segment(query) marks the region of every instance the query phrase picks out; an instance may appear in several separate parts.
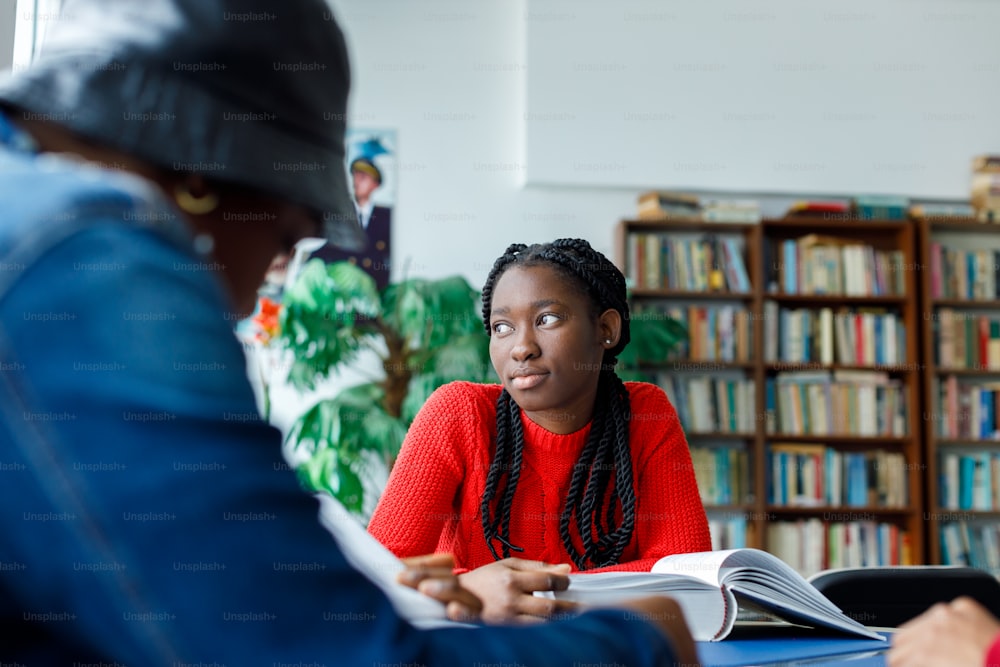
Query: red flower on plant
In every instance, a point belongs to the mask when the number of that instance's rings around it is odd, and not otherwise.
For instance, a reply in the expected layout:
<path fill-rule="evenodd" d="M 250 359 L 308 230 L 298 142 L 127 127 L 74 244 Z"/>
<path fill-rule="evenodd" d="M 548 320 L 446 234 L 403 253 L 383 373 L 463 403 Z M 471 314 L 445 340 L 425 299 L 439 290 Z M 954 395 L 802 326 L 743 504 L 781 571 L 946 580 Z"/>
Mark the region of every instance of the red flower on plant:
<path fill-rule="evenodd" d="M 258 311 L 252 318 L 253 323 L 257 331 L 255 338 L 264 344 L 269 343 L 280 331 L 280 315 L 282 304 L 267 297 L 260 297 Z"/>

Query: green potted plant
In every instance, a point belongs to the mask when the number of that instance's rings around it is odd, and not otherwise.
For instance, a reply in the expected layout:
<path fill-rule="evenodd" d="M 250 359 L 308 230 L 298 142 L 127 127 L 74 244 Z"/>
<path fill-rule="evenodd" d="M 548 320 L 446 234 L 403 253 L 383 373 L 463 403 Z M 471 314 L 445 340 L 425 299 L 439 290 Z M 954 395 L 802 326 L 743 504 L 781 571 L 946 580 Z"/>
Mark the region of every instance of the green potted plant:
<path fill-rule="evenodd" d="M 271 341 L 288 350 L 292 361 L 286 382 L 301 392 L 314 389 L 317 382 L 357 358 L 366 349 L 380 358 L 384 376 L 339 392 L 337 396 L 319 401 L 297 420 L 286 435 L 293 450 L 307 455 L 298 469 L 301 482 L 309 489 L 329 492 L 354 513 L 361 515 L 365 501 L 362 477 L 373 456 L 390 469 L 410 423 L 434 388 L 454 380 L 489 381 L 492 375 L 486 335 L 479 311 L 479 293 L 459 276 L 433 280 L 410 278 L 388 286 L 380 293 L 370 275 L 347 261 L 329 264 L 315 258 L 306 263 L 298 277 L 282 297 L 278 331 Z"/>

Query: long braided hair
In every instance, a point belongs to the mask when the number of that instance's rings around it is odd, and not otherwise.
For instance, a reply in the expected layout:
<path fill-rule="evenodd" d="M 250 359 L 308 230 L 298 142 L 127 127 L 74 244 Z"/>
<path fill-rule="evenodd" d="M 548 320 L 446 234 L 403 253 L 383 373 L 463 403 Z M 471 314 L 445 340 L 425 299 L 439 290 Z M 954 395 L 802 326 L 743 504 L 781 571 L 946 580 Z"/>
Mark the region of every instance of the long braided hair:
<path fill-rule="evenodd" d="M 490 317 L 495 284 L 509 267 L 547 266 L 555 269 L 588 295 L 593 305 L 592 318 L 609 309 L 618 310 L 622 321 L 620 337 L 615 347 L 606 350 L 603 357 L 589 436 L 574 467 L 565 504 L 560 517 L 560 536 L 576 567 L 581 570 L 615 564 L 630 541 L 635 527 L 635 497 L 629 435 L 630 405 L 628 390 L 614 370 L 618 355 L 630 341 L 629 316 L 624 275 L 606 257 L 581 239 L 559 239 L 551 243 L 538 245 L 511 244 L 494 264 L 482 291 L 483 317 L 487 332 L 491 336 Z M 488 546 L 495 559 L 510 557 L 510 552 L 523 550 L 510 542 L 511 509 L 521 470 L 524 437 L 519 407 L 504 388 L 497 401 L 497 429 L 495 453 L 489 469 L 481 505 L 482 524 Z M 582 550 L 578 549 L 571 536 L 571 523 L 580 537 Z M 502 556 L 498 554 L 494 542 L 502 544 Z M 620 509 L 621 523 L 615 517 Z"/>

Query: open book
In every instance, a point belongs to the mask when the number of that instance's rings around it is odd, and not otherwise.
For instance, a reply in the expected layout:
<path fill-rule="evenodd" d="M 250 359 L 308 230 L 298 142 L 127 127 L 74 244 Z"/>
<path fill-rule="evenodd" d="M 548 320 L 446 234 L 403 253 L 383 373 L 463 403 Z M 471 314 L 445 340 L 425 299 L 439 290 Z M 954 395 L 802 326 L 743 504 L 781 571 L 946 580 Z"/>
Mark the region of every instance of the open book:
<path fill-rule="evenodd" d="M 544 596 L 572 600 L 589 605 L 609 605 L 626 599 L 656 594 L 667 594 L 677 601 L 696 641 L 716 641 L 725 638 L 732 629 L 739 607 L 763 613 L 794 624 L 833 629 L 856 636 L 878 639 L 884 638 L 847 616 L 791 567 L 772 554 L 756 549 L 739 549 L 671 555 L 660 559 L 649 572 L 625 572 L 579 573 L 570 575 L 570 586 L 566 591 L 537 593 Z"/>

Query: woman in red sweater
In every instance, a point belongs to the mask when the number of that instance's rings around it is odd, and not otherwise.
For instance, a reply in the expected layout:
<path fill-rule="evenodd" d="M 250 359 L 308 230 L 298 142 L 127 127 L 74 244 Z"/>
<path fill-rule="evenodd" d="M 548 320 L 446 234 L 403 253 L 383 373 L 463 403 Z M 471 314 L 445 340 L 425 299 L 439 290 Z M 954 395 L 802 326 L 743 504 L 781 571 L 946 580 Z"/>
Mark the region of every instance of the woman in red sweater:
<path fill-rule="evenodd" d="M 483 599 L 486 620 L 550 615 L 569 607 L 533 596 L 534 591 L 565 587 L 569 570 L 648 570 L 657 559 L 668 554 L 712 549 L 707 521 L 699 496 L 688 446 L 674 408 L 660 388 L 646 383 L 623 383 L 614 371 L 617 356 L 629 342 L 629 312 L 624 275 L 602 254 L 580 239 L 562 239 L 543 245 L 512 244 L 495 263 L 483 289 L 483 316 L 490 338 L 490 357 L 502 386 L 457 382 L 438 388 L 414 419 L 368 530 L 401 558 L 435 551 L 453 553 L 463 584 Z"/>

